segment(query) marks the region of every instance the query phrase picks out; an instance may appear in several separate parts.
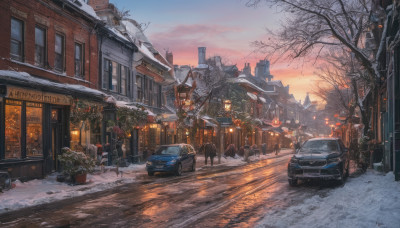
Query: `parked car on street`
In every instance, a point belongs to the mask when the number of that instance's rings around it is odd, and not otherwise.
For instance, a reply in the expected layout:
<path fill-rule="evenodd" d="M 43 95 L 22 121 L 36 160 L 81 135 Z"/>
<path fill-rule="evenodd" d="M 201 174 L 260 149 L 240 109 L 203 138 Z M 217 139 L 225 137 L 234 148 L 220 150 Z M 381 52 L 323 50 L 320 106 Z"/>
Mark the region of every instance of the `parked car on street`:
<path fill-rule="evenodd" d="M 146 169 L 149 176 L 153 176 L 155 172 L 170 172 L 176 175 L 181 175 L 183 170 L 195 171 L 196 165 L 196 152 L 192 146 L 188 144 L 174 144 L 170 145 L 163 145 L 158 148 L 147 160 L 146 165 Z"/>
<path fill-rule="evenodd" d="M 305 141 L 292 157 L 288 165 L 288 180 L 290 185 L 293 186 L 297 185 L 298 180 L 308 180 L 312 179 L 329 180 L 338 180 L 342 184 L 344 183 L 345 179 L 349 174 L 349 161 L 348 150 L 340 139 L 336 138 L 315 138 Z"/>

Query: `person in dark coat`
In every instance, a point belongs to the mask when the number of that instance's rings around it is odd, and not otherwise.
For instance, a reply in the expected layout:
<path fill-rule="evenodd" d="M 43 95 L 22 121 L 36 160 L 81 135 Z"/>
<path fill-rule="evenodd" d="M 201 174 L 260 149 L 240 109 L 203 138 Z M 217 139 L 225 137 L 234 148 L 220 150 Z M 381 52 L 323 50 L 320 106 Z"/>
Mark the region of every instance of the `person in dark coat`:
<path fill-rule="evenodd" d="M 208 143 L 207 144 L 203 144 L 203 146 L 202 146 L 204 151 L 205 157 L 205 165 L 207 165 L 208 156 L 209 158 L 210 156 L 211 166 L 213 166 L 213 162 L 214 158 L 216 155 L 216 146 L 214 144 Z"/>
<path fill-rule="evenodd" d="M 278 155 L 279 151 L 279 145 L 277 142 L 274 146 L 275 155 Z"/>

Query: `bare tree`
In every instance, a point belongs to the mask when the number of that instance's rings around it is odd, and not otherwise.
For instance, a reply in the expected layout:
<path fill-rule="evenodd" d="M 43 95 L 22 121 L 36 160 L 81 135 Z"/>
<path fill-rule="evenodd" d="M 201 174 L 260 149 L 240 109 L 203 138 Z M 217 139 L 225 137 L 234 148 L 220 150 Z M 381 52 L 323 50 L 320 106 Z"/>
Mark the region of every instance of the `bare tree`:
<path fill-rule="evenodd" d="M 281 56 L 287 55 L 293 59 L 301 57 L 312 56 L 316 58 L 327 55 L 338 50 L 351 53 L 352 59 L 355 64 L 346 66 L 349 68 L 356 64 L 357 68 L 347 69 L 347 75 L 353 75 L 348 82 L 354 91 L 358 102 L 357 84 L 359 80 L 363 80 L 363 84 L 367 85 L 372 89 L 376 89 L 378 79 L 382 76 L 379 70 L 378 60 L 383 54 L 384 41 L 375 45 L 379 46 L 377 54 L 371 54 L 371 50 L 366 48 L 364 34 L 369 30 L 372 23 L 371 18 L 372 12 L 372 0 L 248 0 L 246 5 L 250 7 L 257 7 L 262 3 L 266 3 L 270 6 L 275 6 L 285 12 L 290 14 L 280 30 L 271 33 L 272 39 L 265 41 L 255 41 L 255 45 L 266 50 L 271 54 Z M 340 85 L 342 79 L 334 72 L 330 72 L 332 83 Z M 343 68 L 342 63 L 329 62 L 334 66 L 338 64 Z M 361 103 L 357 103 L 360 109 L 364 111 Z M 378 42 L 381 37 L 375 37 Z M 367 129 L 369 124 L 364 124 Z M 379 36 L 379 33 L 373 35 Z"/>

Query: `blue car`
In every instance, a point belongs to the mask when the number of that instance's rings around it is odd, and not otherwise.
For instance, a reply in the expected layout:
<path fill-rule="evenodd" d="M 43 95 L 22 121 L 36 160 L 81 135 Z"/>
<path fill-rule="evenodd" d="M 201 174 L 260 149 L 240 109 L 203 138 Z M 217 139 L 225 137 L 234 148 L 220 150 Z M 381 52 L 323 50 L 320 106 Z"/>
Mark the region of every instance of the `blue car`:
<path fill-rule="evenodd" d="M 308 180 L 312 179 L 329 180 L 338 180 L 342 184 L 344 183 L 345 179 L 349 174 L 349 157 L 348 150 L 340 139 L 336 138 L 315 138 L 308 140 L 298 149 L 289 162 L 288 167 L 288 180 L 290 185 L 293 186 L 297 185 L 298 180 Z"/>
<path fill-rule="evenodd" d="M 195 171 L 196 165 L 196 153 L 194 149 L 191 145 L 187 144 L 175 144 L 171 145 L 166 145 L 160 146 L 157 150 L 153 155 L 149 157 L 146 163 L 146 169 L 149 176 L 153 176 L 155 172 L 168 172 L 173 173 L 178 176 L 180 176 L 183 170 Z"/>

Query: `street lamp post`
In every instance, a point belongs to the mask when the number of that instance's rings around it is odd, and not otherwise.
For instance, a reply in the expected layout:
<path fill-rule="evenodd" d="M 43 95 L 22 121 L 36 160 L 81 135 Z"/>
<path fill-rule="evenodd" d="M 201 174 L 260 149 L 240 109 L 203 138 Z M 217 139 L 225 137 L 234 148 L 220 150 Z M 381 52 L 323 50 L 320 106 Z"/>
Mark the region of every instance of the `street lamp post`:
<path fill-rule="evenodd" d="M 223 150 L 224 152 L 225 137 L 224 139 L 225 133 L 225 126 L 223 125 L 221 125 L 220 134 L 220 149 L 218 153 L 218 162 L 220 165 L 221 161 L 221 157 Z M 229 116 L 231 110 L 232 104 L 230 100 L 223 100 L 224 114 L 225 117 Z"/>

